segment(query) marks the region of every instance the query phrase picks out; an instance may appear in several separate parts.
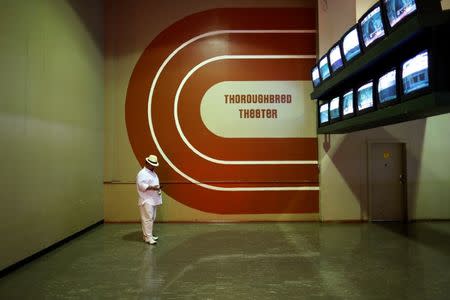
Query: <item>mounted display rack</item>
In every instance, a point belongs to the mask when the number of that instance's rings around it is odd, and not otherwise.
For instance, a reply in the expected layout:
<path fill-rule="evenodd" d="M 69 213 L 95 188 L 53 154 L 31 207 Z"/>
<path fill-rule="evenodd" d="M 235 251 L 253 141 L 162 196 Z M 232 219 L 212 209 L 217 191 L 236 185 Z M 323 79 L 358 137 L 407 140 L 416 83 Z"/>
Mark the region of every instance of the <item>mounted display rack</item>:
<path fill-rule="evenodd" d="M 450 11 L 441 11 L 440 0 L 382 0 L 373 5 L 343 36 L 328 52 L 312 70 L 315 75 L 314 90 L 310 97 L 317 100 L 318 110 L 318 133 L 342 133 L 382 126 L 450 112 L 450 47 L 448 39 L 450 35 Z"/>

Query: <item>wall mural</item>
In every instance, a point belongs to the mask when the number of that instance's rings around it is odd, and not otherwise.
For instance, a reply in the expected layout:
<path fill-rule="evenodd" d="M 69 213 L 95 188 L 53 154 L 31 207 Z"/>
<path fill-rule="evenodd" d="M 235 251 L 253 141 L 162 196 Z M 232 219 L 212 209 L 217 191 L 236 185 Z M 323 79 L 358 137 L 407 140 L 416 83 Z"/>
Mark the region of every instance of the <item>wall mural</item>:
<path fill-rule="evenodd" d="M 303 213 L 319 213 L 318 192 L 317 137 L 305 128 L 315 127 L 316 117 L 304 110 L 305 101 L 309 101 L 310 84 L 310 70 L 316 59 L 316 25 L 314 8 L 235 8 L 210 10 L 189 16 L 177 22 L 159 34 L 146 48 L 137 63 L 130 79 L 126 99 L 126 122 L 130 143 L 139 162 L 150 153 L 157 153 L 161 161 L 158 172 L 165 192 L 174 199 L 190 207 L 208 212 L 224 214 Z"/>

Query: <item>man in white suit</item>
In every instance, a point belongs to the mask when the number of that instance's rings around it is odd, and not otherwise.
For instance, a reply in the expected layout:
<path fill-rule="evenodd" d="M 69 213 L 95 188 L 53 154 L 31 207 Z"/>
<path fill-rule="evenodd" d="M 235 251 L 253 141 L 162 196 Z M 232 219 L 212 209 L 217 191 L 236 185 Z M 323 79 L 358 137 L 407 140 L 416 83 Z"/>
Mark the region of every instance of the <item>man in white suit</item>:
<path fill-rule="evenodd" d="M 157 244 L 158 237 L 153 235 L 153 226 L 156 216 L 156 210 L 157 206 L 162 204 L 162 199 L 159 179 L 154 170 L 159 165 L 157 156 L 151 155 L 145 159 L 145 166 L 138 172 L 136 181 L 138 196 L 139 194 L 138 204 L 140 211 L 141 221 L 144 241 L 152 245 Z"/>

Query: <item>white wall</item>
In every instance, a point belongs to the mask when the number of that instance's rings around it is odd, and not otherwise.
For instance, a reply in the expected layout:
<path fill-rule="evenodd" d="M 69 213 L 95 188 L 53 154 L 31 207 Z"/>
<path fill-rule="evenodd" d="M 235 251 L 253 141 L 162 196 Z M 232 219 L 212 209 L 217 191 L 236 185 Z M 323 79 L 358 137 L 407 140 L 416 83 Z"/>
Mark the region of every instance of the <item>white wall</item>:
<path fill-rule="evenodd" d="M 343 0 L 339 1 L 331 0 L 318 0 L 318 19 L 319 41 L 318 45 L 319 47 L 319 56 L 324 55 L 335 42 L 341 37 L 343 33 L 353 25 L 356 17 L 355 4 L 355 0 Z"/>
<path fill-rule="evenodd" d="M 1 161 L 0 176 L 0 270 L 53 244 L 103 219 L 102 179 L 103 161 L 103 10 L 101 2 L 84 1 L 48 0 L 24 1 L 4 0 L 0 12 L 0 137 L 0 157 Z"/>
<path fill-rule="evenodd" d="M 367 220 L 368 195 L 367 172 L 367 147 L 369 141 L 382 140 L 406 142 L 407 146 L 407 173 L 408 213 L 410 219 L 450 219 L 450 204 L 448 200 L 450 193 L 450 161 L 447 156 L 450 151 L 449 130 L 450 114 L 446 114 L 429 118 L 346 134 L 319 135 L 319 157 L 321 171 L 320 175 L 321 191 L 320 200 L 322 220 Z M 324 10 L 319 6 L 319 47 L 322 55 L 333 43 L 339 39 L 342 35 L 374 2 L 373 0 L 344 1 L 338 0 L 318 1 L 328 3 L 328 10 Z M 338 20 L 342 24 L 337 24 L 330 29 L 330 20 Z"/>

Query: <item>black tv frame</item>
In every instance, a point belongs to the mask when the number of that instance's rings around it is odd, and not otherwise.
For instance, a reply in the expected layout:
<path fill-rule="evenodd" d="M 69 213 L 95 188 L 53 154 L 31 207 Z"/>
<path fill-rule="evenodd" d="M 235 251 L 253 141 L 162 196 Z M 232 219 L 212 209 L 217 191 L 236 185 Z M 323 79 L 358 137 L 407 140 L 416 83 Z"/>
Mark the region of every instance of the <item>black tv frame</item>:
<path fill-rule="evenodd" d="M 401 97 L 401 101 L 407 101 L 413 98 L 429 93 L 434 90 L 434 88 L 436 85 L 433 79 L 437 68 L 433 64 L 433 54 L 430 48 L 426 48 L 419 51 L 415 54 L 399 63 L 399 78 Z M 424 51 L 428 51 L 428 86 L 408 93 L 404 93 L 404 84 L 402 74 L 403 68 L 403 64 L 410 59 L 423 52 Z"/>
<path fill-rule="evenodd" d="M 377 109 L 384 108 L 390 106 L 395 105 L 399 103 L 401 99 L 401 83 L 400 85 L 401 78 L 398 66 L 394 66 L 396 67 L 391 68 L 385 72 L 380 74 L 377 77 L 374 81 L 375 93 L 375 97 Z M 392 71 L 396 71 L 395 77 L 396 85 L 395 89 L 396 91 L 396 98 L 382 103 L 380 100 L 379 92 L 378 87 L 379 81 L 381 77 L 387 74 Z"/>
<path fill-rule="evenodd" d="M 390 25 L 388 14 L 388 10 L 386 4 L 386 0 L 380 0 L 381 4 L 383 5 L 386 23 L 386 28 L 389 33 L 396 30 L 397 27 L 411 19 L 420 17 L 422 15 L 429 14 L 438 13 L 442 10 L 441 7 L 441 0 L 415 0 L 416 10 L 408 15 L 404 17 L 393 26 Z"/>
<path fill-rule="evenodd" d="M 319 87 L 322 83 L 322 81 L 320 77 L 320 72 L 318 64 L 316 63 L 311 69 L 310 73 L 311 75 L 311 80 L 313 87 L 314 88 L 315 88 Z M 313 76 L 312 76 L 314 68 L 315 68 L 317 67 L 319 75 L 319 82 L 316 86 L 314 83 Z"/>
<path fill-rule="evenodd" d="M 405 22 L 409 19 L 413 17 L 418 14 L 417 0 L 414 0 L 416 5 L 416 10 L 408 15 L 404 16 L 403 19 L 402 19 L 392 26 L 391 27 L 388 15 L 388 9 L 386 1 L 389 1 L 387 0 L 382 0 L 380 1 L 384 9 L 385 18 L 386 22 L 386 28 L 389 32 L 393 30 L 401 24 Z"/>
<path fill-rule="evenodd" d="M 333 76 L 345 68 L 346 64 L 340 41 L 338 41 L 331 47 L 330 48 L 327 53 L 328 57 L 329 66 Z M 341 53 L 342 66 L 336 70 L 334 70 L 332 69 L 331 60 L 331 50 L 336 47 L 338 47 L 339 51 L 340 55 Z"/>
<path fill-rule="evenodd" d="M 384 7 L 381 2 L 382 1 L 378 1 L 370 7 L 358 20 L 357 24 L 360 31 L 360 33 L 361 45 L 365 52 L 365 50 L 375 46 L 378 43 L 385 39 L 389 33 L 386 29 L 386 21 L 385 17 L 386 15 L 383 11 Z M 364 42 L 362 26 L 362 22 L 366 16 L 370 14 L 373 10 L 375 10 L 378 5 L 380 9 L 380 15 L 383 27 L 384 35 L 379 37 L 366 46 Z"/>
<path fill-rule="evenodd" d="M 366 81 L 361 84 L 360 84 L 353 90 L 357 93 L 356 94 L 354 97 L 355 101 L 355 105 L 356 113 L 357 115 L 361 115 L 366 113 L 369 112 L 376 110 L 375 90 L 374 85 L 374 80 L 372 79 L 367 81 Z M 369 83 L 372 82 L 372 106 L 370 107 L 359 110 L 358 107 L 358 89 L 367 84 Z"/>
<path fill-rule="evenodd" d="M 332 73 L 327 53 L 318 59 L 317 65 L 319 70 L 319 75 L 321 79 L 321 83 L 322 83 L 328 80 L 332 77 Z M 330 75 L 326 78 L 324 79 L 322 76 L 322 74 L 320 68 L 320 63 L 322 59 L 326 59 L 328 66 Z"/>
<path fill-rule="evenodd" d="M 329 105 L 329 118 L 330 124 L 333 123 L 340 121 L 342 117 L 342 109 L 341 104 L 342 104 L 341 100 L 341 96 L 338 96 L 334 97 L 328 101 Z M 331 102 L 336 98 L 338 98 L 338 108 L 339 116 L 336 118 L 332 118 L 331 115 Z"/>
<path fill-rule="evenodd" d="M 318 127 L 324 126 L 330 124 L 329 106 L 329 102 L 325 101 L 322 102 L 318 101 L 317 102 L 317 107 L 318 123 Z M 326 122 L 321 123 L 320 112 L 320 107 L 325 104 L 328 104 L 328 110 L 327 108 L 328 117 L 328 121 Z"/>
<path fill-rule="evenodd" d="M 355 90 L 356 89 L 352 88 L 350 89 L 349 89 L 344 93 L 341 96 L 341 107 L 342 111 L 341 114 L 341 119 L 343 120 L 351 118 L 355 116 L 357 110 L 355 106 Z M 344 115 L 344 96 L 351 91 L 352 91 L 352 98 L 353 112 L 346 115 Z"/>
<path fill-rule="evenodd" d="M 363 47 L 363 43 L 360 30 L 358 24 L 354 24 L 356 25 L 351 26 L 341 37 L 338 43 L 340 44 L 344 60 L 344 64 L 350 63 L 362 55 L 363 55 L 364 51 Z M 360 48 L 360 52 L 354 56 L 349 60 L 347 60 L 346 55 L 345 57 L 343 42 L 344 44 L 344 39 L 352 30 L 356 29 L 359 44 Z"/>

